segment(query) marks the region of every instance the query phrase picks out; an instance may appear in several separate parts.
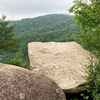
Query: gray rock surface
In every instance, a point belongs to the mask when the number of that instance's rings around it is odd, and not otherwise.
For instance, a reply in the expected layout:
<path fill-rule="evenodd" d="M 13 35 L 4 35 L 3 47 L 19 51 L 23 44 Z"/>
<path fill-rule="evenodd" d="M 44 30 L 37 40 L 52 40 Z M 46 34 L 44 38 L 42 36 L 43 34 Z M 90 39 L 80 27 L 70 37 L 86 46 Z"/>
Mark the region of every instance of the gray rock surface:
<path fill-rule="evenodd" d="M 83 49 L 78 43 L 74 42 L 48 42 L 44 43 L 40 42 L 33 42 L 28 44 L 28 53 L 30 68 L 30 70 L 32 70 L 36 72 L 40 73 L 48 77 L 54 81 L 67 93 L 76 93 L 81 92 L 85 90 L 85 84 L 84 84 L 86 80 L 84 68 L 84 64 L 87 64 L 88 62 L 89 61 L 85 58 L 89 56 L 89 52 Z"/>
<path fill-rule="evenodd" d="M 0 100 L 66 100 L 65 97 L 65 96 L 61 88 L 59 88 L 57 84 L 48 78 L 44 76 L 34 72 L 35 71 L 32 71 L 19 67 L 13 65 L 9 65 L 0 63 Z"/>

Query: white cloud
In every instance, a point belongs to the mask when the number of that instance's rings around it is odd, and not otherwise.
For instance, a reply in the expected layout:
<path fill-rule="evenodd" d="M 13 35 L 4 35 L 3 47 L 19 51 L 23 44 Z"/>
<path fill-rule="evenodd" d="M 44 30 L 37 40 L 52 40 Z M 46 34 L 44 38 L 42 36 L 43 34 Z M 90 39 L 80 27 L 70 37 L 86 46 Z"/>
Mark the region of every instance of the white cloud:
<path fill-rule="evenodd" d="M 73 0 L 2 0 L 2 1 L 0 0 L 0 15 L 1 17 L 2 13 L 6 15 L 8 19 L 12 19 L 12 12 L 13 12 L 15 19 L 20 19 L 29 17 L 33 17 L 47 14 L 51 13 L 49 14 L 56 13 L 68 13 L 68 11 L 67 11 L 73 4 L 72 5 Z"/>

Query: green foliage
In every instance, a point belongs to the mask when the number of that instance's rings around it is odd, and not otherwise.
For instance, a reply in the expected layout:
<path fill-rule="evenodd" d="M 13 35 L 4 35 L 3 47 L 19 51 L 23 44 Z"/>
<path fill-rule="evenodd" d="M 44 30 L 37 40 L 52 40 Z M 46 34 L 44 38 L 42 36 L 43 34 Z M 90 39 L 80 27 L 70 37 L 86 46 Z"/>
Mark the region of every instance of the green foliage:
<path fill-rule="evenodd" d="M 30 42 L 52 42 L 50 41 L 61 42 L 72 41 L 76 40 L 72 37 L 70 36 L 73 34 L 80 34 L 80 28 L 76 27 L 78 26 L 73 26 L 71 25 L 75 23 L 75 19 L 74 21 L 73 16 L 68 15 L 56 14 L 51 14 L 53 15 L 48 15 L 35 18 L 30 18 L 24 19 L 17 21 L 12 21 L 9 23 L 9 27 L 10 26 L 16 23 L 16 26 L 14 30 L 14 38 L 18 38 L 22 37 L 20 43 L 19 52 L 15 53 L 11 53 L 10 55 L 10 53 L 2 57 L 1 62 L 8 62 L 12 59 L 21 59 L 25 62 L 28 57 L 28 53 L 27 49 L 28 51 L 27 44 Z"/>
<path fill-rule="evenodd" d="M 91 55 L 89 59 L 88 57 L 89 63 L 88 65 L 85 65 L 85 70 L 87 74 L 88 74 L 86 78 L 87 78 L 86 82 L 86 86 L 87 92 L 91 92 L 93 94 L 91 95 L 93 98 L 93 100 L 100 100 L 100 60 L 96 61 L 98 62 L 94 61 L 93 60 L 93 56 Z"/>
<path fill-rule="evenodd" d="M 77 0 L 77 1 L 75 0 L 74 3 L 75 3 L 69 10 L 70 14 L 72 11 L 75 15 L 75 17 L 74 17 L 78 26 L 80 26 L 81 30 L 81 33 L 83 33 L 75 36 L 75 37 L 80 40 L 83 46 L 84 47 L 89 50 L 96 55 L 99 59 L 99 61 L 95 62 L 92 60 L 91 59 L 92 58 L 94 57 L 92 55 L 90 59 L 89 58 L 89 63 L 90 64 L 85 66 L 85 70 L 87 74 L 86 86 L 87 92 L 92 92 L 91 97 L 93 97 L 94 100 L 100 100 L 100 0 L 91 0 L 91 4 L 87 4 L 83 2 Z M 89 97 L 88 96 L 86 97 L 83 95 L 84 98 L 88 100 Z"/>
<path fill-rule="evenodd" d="M 84 98 L 82 99 L 89 100 L 89 96 L 86 96 L 83 94 L 80 95 Z"/>
<path fill-rule="evenodd" d="M 75 15 L 75 17 L 74 17 L 77 23 L 77 25 L 81 27 L 81 32 L 82 34 L 77 35 L 77 37 L 81 42 L 84 47 L 91 51 L 96 50 L 100 51 L 100 1 L 98 0 L 91 0 L 91 4 L 89 5 L 80 1 L 76 1 L 76 0 L 73 2 L 75 3 L 69 10 L 70 14 L 72 11 Z"/>
<path fill-rule="evenodd" d="M 19 50 L 17 49 L 19 46 L 19 44 L 17 44 L 21 41 L 20 40 L 19 38 L 13 38 L 14 34 L 12 32 L 15 26 L 16 25 L 8 26 L 10 27 L 6 26 L 11 22 L 5 21 L 5 18 L 7 17 L 3 16 L 2 17 L 0 20 L 0 55 L 2 55 L 8 53 L 15 52 Z"/>
<path fill-rule="evenodd" d="M 100 100 L 100 79 L 97 79 L 95 82 L 95 89 L 92 93 L 94 97 L 94 100 Z M 99 76 L 100 78 L 100 73 Z M 99 67 L 100 67 L 100 66 L 99 65 Z"/>
<path fill-rule="evenodd" d="M 21 60 L 17 59 L 13 59 L 9 62 L 5 64 L 10 64 L 19 66 L 24 68 L 29 69 L 28 62 L 27 61 L 25 62 L 22 61 L 22 58 Z"/>

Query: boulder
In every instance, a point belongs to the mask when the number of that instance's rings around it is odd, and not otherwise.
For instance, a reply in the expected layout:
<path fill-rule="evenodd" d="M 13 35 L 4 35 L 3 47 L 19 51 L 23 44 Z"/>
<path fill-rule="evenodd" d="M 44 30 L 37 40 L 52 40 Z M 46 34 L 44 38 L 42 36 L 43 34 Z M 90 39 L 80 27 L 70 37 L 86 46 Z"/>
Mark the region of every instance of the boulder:
<path fill-rule="evenodd" d="M 32 70 L 39 73 L 44 75 L 48 77 L 57 83 L 65 92 L 66 93 L 76 93 L 81 92 L 85 90 L 85 84 L 84 84 L 86 80 L 86 74 L 84 68 L 84 64 L 86 64 L 88 63 L 88 59 L 87 61 L 86 57 L 89 56 L 89 52 L 83 49 L 78 43 L 74 42 L 48 42 L 44 43 L 40 42 L 33 42 L 28 44 L 28 53 L 30 70 Z"/>
<path fill-rule="evenodd" d="M 0 100 L 66 100 L 65 97 L 65 96 L 61 88 L 54 82 L 50 79 L 44 76 L 34 72 L 35 71 L 32 71 L 19 67 L 13 65 L 9 65 L 0 63 Z"/>

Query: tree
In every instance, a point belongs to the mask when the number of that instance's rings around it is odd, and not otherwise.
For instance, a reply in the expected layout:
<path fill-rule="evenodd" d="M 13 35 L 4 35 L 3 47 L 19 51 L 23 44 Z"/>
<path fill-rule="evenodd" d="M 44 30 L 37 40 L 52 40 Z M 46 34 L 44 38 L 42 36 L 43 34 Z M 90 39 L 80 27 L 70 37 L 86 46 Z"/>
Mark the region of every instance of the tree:
<path fill-rule="evenodd" d="M 11 23 L 9 21 L 5 21 L 6 16 L 2 16 L 2 18 L 0 20 L 0 55 L 7 54 L 5 53 L 10 53 L 18 51 L 18 49 L 16 49 L 20 46 L 19 45 L 18 43 L 20 42 L 20 39 L 18 38 L 14 38 L 14 34 L 12 33 L 15 26 L 15 25 L 10 26 L 7 24 Z"/>
<path fill-rule="evenodd" d="M 81 42 L 84 47 L 89 48 L 90 51 L 96 50 L 100 51 L 100 0 L 91 0 L 91 3 L 89 4 L 82 2 L 78 0 L 77 1 L 75 0 L 74 3 L 75 3 L 69 10 L 70 13 L 74 13 L 75 15 L 75 17 L 74 17 L 77 23 L 77 25 L 81 27 L 81 33 L 83 34 L 78 35 L 77 38 L 80 39 Z M 99 54 L 98 56 L 100 56 Z"/>
<path fill-rule="evenodd" d="M 72 11 L 75 15 L 75 17 L 74 17 L 76 21 L 77 25 L 81 27 L 81 32 L 82 34 L 77 35 L 76 38 L 78 38 L 81 42 L 84 47 L 89 48 L 89 50 L 93 52 L 98 58 L 99 58 L 97 62 L 92 61 L 94 60 L 89 60 L 89 65 L 86 65 L 85 68 L 86 73 L 88 74 L 86 82 L 86 86 L 87 92 L 92 92 L 92 94 L 93 100 L 100 100 L 100 0 L 91 0 L 91 3 L 88 4 L 84 2 L 82 2 L 82 0 L 78 1 L 80 0 L 75 0 L 74 3 L 75 3 L 69 10 L 70 13 L 72 13 Z M 98 52 L 97 55 L 96 54 L 96 52 Z M 92 55 L 91 58 L 93 58 Z M 95 52 L 92 51 L 97 51 Z"/>

